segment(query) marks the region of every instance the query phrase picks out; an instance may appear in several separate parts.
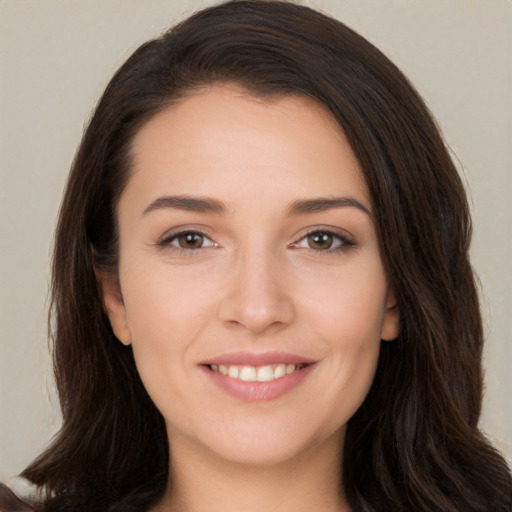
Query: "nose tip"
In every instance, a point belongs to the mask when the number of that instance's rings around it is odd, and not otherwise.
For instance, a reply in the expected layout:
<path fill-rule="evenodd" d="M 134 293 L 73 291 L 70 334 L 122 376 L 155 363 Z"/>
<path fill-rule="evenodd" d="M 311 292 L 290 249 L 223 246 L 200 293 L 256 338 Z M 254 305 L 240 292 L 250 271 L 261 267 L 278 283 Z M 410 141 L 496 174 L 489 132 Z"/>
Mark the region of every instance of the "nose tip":
<path fill-rule="evenodd" d="M 278 318 L 277 305 L 273 307 L 259 306 L 245 306 L 241 303 L 240 303 L 237 311 L 227 320 L 230 325 L 239 325 L 256 334 L 263 332 L 272 326 L 276 327 L 287 324 L 284 318 Z"/>
<path fill-rule="evenodd" d="M 231 283 L 227 288 L 220 307 L 219 316 L 222 321 L 232 326 L 240 326 L 255 334 L 263 332 L 270 328 L 276 328 L 284 326 L 292 322 L 295 315 L 295 311 L 292 299 L 283 277 L 276 268 L 269 265 L 262 266 L 261 262 L 256 271 L 246 267 L 233 274 Z"/>

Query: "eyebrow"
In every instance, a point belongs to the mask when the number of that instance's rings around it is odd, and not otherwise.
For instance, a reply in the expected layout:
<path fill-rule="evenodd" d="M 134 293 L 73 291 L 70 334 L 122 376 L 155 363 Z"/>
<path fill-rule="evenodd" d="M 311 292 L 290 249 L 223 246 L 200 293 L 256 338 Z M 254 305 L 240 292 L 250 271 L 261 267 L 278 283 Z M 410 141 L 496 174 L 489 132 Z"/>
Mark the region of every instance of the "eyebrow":
<path fill-rule="evenodd" d="M 186 195 L 175 195 L 171 196 L 164 196 L 155 200 L 146 207 L 143 213 L 143 215 L 155 210 L 171 208 L 202 213 L 210 213 L 221 214 L 227 211 L 226 205 L 221 201 L 212 198 L 202 197 L 193 197 Z"/>
<path fill-rule="evenodd" d="M 158 198 L 149 204 L 144 210 L 143 215 L 156 210 L 172 208 L 201 213 L 208 213 L 221 214 L 226 213 L 228 209 L 225 203 L 214 198 L 202 197 L 194 197 L 186 195 L 173 195 Z M 286 212 L 286 216 L 292 216 L 322 212 L 331 209 L 342 207 L 351 207 L 359 209 L 371 217 L 372 215 L 371 211 L 358 200 L 349 196 L 341 197 L 329 197 L 299 200 L 294 201 L 288 205 Z"/>
<path fill-rule="evenodd" d="M 293 202 L 288 206 L 287 213 L 289 216 L 314 213 L 322 212 L 330 209 L 342 207 L 351 207 L 359 209 L 371 217 L 372 215 L 371 210 L 362 204 L 361 202 L 354 198 L 349 196 L 345 196 L 341 197 L 332 197 L 298 200 Z"/>

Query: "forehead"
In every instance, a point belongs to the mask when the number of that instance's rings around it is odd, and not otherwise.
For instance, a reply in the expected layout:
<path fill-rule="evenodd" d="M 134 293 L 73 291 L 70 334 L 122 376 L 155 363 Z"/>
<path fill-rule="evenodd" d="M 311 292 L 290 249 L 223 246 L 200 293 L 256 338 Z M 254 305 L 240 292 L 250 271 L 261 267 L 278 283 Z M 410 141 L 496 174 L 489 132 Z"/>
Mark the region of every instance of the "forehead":
<path fill-rule="evenodd" d="M 275 188 L 284 187 L 283 196 L 287 195 L 287 184 L 305 193 L 325 195 L 342 193 L 345 187 L 369 202 L 368 193 L 359 164 L 342 130 L 334 118 L 324 106 L 310 98 L 294 95 L 260 98 L 235 85 L 215 85 L 201 90 L 179 100 L 152 118 L 135 136 L 132 147 L 132 175 L 130 181 L 136 181 L 141 188 L 155 180 L 168 187 L 175 193 L 189 193 L 192 185 L 194 193 L 210 195 L 217 192 L 226 192 L 230 183 L 241 191 L 248 187 L 263 189 L 267 185 Z"/>

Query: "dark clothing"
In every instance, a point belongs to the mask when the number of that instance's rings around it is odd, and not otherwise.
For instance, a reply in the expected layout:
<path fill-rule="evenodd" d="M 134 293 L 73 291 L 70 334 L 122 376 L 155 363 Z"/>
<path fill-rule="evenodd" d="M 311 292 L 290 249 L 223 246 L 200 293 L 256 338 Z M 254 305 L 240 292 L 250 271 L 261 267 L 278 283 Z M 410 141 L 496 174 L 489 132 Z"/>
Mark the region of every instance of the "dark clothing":
<path fill-rule="evenodd" d="M 0 512 L 34 512 L 35 510 L 33 506 L 19 498 L 19 497 L 6 486 L 0 482 Z"/>

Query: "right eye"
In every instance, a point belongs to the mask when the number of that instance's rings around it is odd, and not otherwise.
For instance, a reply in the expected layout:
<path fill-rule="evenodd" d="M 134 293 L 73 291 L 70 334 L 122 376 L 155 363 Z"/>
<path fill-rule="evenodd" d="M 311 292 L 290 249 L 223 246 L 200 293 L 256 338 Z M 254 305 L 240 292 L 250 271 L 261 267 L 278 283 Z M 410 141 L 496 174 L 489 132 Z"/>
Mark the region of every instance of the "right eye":
<path fill-rule="evenodd" d="M 212 240 L 202 233 L 194 231 L 183 231 L 164 238 L 158 245 L 163 246 L 170 246 L 185 250 L 195 250 L 216 245 Z"/>

